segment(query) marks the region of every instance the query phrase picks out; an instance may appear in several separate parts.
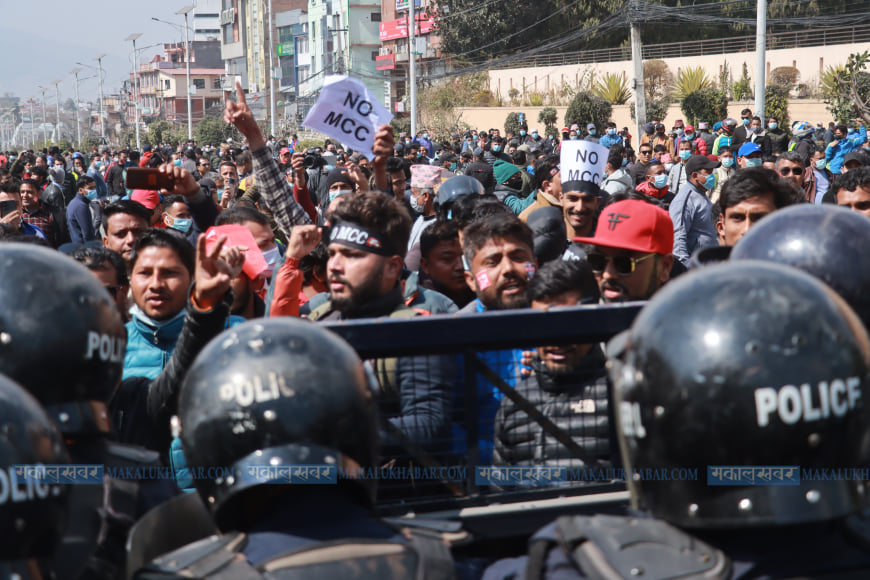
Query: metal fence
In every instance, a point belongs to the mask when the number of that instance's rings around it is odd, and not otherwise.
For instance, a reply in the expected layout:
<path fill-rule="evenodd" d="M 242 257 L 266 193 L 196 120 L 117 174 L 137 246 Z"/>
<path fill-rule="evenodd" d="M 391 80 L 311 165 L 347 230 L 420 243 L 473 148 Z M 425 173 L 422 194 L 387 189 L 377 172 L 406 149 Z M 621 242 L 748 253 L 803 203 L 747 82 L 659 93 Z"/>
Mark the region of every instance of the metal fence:
<path fill-rule="evenodd" d="M 747 52 L 755 52 L 756 39 L 754 35 L 695 41 L 677 42 L 643 46 L 643 59 L 659 59 Z M 870 42 L 870 24 L 852 27 L 809 30 L 767 34 L 767 49 L 772 50 Z M 537 55 L 513 61 L 508 64 L 491 67 L 494 69 L 527 68 L 600 63 L 631 60 L 631 49 L 627 46 L 613 48 L 588 50 L 546 55 Z"/>
<path fill-rule="evenodd" d="M 372 369 L 380 388 L 382 458 L 378 468 L 362 475 L 378 478 L 378 509 L 381 516 L 401 516 L 410 512 L 444 519 L 459 518 L 478 533 L 493 536 L 531 531 L 565 510 L 608 512 L 623 511 L 628 494 L 618 477 L 607 476 L 606 466 L 621 467 L 615 445 L 590 451 L 583 437 L 577 437 L 577 424 L 571 423 L 572 436 L 553 424 L 546 408 L 537 408 L 521 395 L 519 381 L 528 380 L 517 373 L 522 349 L 531 350 L 544 345 L 596 345 L 628 327 L 640 308 L 639 304 L 576 307 L 548 311 L 520 310 L 461 316 L 436 316 L 402 320 L 389 319 L 350 321 L 324 324 L 349 342 Z M 529 461 L 505 460 L 504 448 L 512 443 L 493 441 L 502 435 L 496 417 L 508 405 L 526 415 L 536 434 L 547 446 L 564 445 L 572 459 L 555 461 L 545 456 Z M 524 509 L 533 515 L 523 518 L 524 530 L 505 528 L 502 521 L 512 509 Z M 607 421 L 612 429 L 611 405 L 601 405 L 607 417 L 579 416 L 584 421 Z M 606 476 L 591 477 L 588 468 Z M 423 384 L 425 393 L 415 391 Z"/>

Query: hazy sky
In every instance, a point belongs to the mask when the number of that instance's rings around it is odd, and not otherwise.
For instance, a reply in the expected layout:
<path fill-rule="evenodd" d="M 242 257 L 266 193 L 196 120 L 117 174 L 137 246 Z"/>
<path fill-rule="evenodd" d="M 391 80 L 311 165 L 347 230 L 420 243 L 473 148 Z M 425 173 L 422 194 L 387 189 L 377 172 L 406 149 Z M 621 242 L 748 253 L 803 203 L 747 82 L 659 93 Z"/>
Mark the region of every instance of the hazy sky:
<path fill-rule="evenodd" d="M 2 16 L 0 23 L 0 95 L 9 92 L 25 100 L 32 96 L 41 100 L 38 84 L 51 89 L 45 94 L 47 107 L 53 107 L 55 99 L 54 81 L 60 79 L 61 104 L 68 98 L 75 98 L 75 80 L 70 72 L 79 62 L 97 67 L 94 57 L 104 53 L 104 94 L 119 93 L 121 82 L 132 72 L 132 42 L 123 40 L 131 33 L 138 32 L 143 34 L 136 42 L 140 62 L 146 62 L 156 54 L 162 54 L 162 46 L 146 47 L 153 44 L 184 41 L 183 16 L 174 13 L 185 5 L 194 4 L 194 0 L 157 0 L 112 2 L 95 0 L 2 0 Z M 80 101 L 98 100 L 99 89 L 96 71 L 83 67 L 78 77 Z M 179 24 L 178 28 L 154 21 L 151 16 Z"/>

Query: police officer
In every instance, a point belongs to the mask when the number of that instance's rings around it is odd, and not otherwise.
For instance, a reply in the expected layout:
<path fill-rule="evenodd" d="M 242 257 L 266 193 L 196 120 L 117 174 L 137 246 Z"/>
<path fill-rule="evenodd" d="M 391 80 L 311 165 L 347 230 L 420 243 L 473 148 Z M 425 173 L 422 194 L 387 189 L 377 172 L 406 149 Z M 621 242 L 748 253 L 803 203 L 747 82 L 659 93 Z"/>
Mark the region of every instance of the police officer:
<path fill-rule="evenodd" d="M 160 466 L 158 454 L 140 448 L 112 442 L 113 432 L 106 405 L 120 381 L 126 340 L 124 327 L 114 302 L 97 278 L 82 265 L 57 252 L 31 245 L 13 244 L 0 245 L 0 305 L 0 371 L 23 386 L 41 403 L 64 437 L 73 463 L 104 466 L 108 468 Z M 106 477 L 101 484 L 72 486 L 70 497 L 71 518 L 55 562 L 55 572 L 62 578 L 113 578 L 123 571 L 125 535 L 134 520 L 149 508 L 177 492 L 171 481 L 159 480 L 144 481 L 120 480 Z"/>
<path fill-rule="evenodd" d="M 627 334 L 609 345 L 618 433 L 635 516 L 563 517 L 534 536 L 528 559 L 495 563 L 484 578 L 505 578 L 510 568 L 525 567 L 526 577 L 571 578 L 728 578 L 865 577 L 870 570 L 870 548 L 865 522 L 857 515 L 866 506 L 866 470 L 870 440 L 870 381 L 870 339 L 852 310 L 831 289 L 797 269 L 770 263 L 751 261 L 711 266 L 683 276 L 655 295 L 638 316 Z"/>
<path fill-rule="evenodd" d="M 439 188 L 434 204 L 439 219 L 446 220 L 451 219 L 451 211 L 453 204 L 459 197 L 471 194 L 484 195 L 484 188 L 481 182 L 473 177 L 463 175 L 459 175 L 451 178 L 443 182 Z"/>
<path fill-rule="evenodd" d="M 57 429 L 35 399 L 14 382 L 0 375 L 0 424 L 2 428 L 0 439 L 0 542 L 0 579 L 24 579 L 50 577 L 50 559 L 63 535 L 67 514 L 68 487 L 30 473 L 28 468 L 65 465 L 69 463 L 69 457 Z"/>
<path fill-rule="evenodd" d="M 860 214 L 829 204 L 820 205 L 800 204 L 777 211 L 766 217 L 746 233 L 734 247 L 730 255 L 733 260 L 747 259 L 771 261 L 795 267 L 815 276 L 836 291 L 855 311 L 864 323 L 870 329 L 870 267 L 870 220 Z"/>
<path fill-rule="evenodd" d="M 136 578 L 195 577 L 220 578 L 259 578 L 267 569 L 281 578 L 413 578 L 426 559 L 426 572 L 453 571 L 448 551 L 440 540 L 409 541 L 402 535 L 369 515 L 375 496 L 375 480 L 364 471 L 379 465 L 376 411 L 370 380 L 360 359 L 348 344 L 322 327 L 292 317 L 246 322 L 217 336 L 198 356 L 185 378 L 179 400 L 182 443 L 189 467 L 213 475 L 194 480 L 200 495 L 209 506 L 220 530 L 226 533 L 196 542 L 159 558 L 141 570 Z"/>

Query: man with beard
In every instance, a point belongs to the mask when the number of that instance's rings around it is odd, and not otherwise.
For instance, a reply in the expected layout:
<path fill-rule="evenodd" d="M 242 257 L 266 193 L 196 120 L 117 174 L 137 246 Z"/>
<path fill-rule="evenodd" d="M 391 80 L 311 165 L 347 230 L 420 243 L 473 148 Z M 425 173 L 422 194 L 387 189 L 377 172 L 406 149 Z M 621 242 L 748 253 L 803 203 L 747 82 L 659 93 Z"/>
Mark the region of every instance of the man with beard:
<path fill-rule="evenodd" d="M 604 301 L 611 303 L 649 299 L 658 289 L 668 281 L 674 261 L 673 250 L 674 233 L 673 224 L 667 211 L 651 203 L 637 200 L 626 200 L 611 204 L 604 209 L 599 217 L 595 236 L 590 238 L 574 238 L 575 242 L 592 245 L 587 254 L 587 260 L 595 275 Z"/>
<path fill-rule="evenodd" d="M 327 271 L 330 300 L 312 310 L 309 318 L 314 321 L 344 320 L 377 317 L 408 319 L 420 315 L 417 311 L 404 305 L 400 281 L 412 222 L 400 200 L 376 192 L 368 191 L 344 196 L 327 216 L 330 223 Z M 453 367 L 451 359 L 441 356 L 415 356 L 376 360 L 373 365 L 381 390 L 380 406 L 393 427 L 381 435 L 387 447 L 386 456 L 399 454 L 397 446 L 400 441 L 392 431 L 398 430 L 413 443 L 432 451 L 441 451 L 449 431 Z"/>

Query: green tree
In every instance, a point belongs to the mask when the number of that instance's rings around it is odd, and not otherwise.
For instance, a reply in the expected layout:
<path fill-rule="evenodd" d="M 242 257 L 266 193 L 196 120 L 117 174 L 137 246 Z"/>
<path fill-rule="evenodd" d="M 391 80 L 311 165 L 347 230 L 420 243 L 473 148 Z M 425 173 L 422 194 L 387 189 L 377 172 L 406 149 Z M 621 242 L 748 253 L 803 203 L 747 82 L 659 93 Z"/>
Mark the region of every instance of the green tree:
<path fill-rule="evenodd" d="M 528 124 L 524 121 L 521 123 L 519 119 L 519 114 L 516 112 L 512 112 L 507 115 L 504 126 L 505 134 L 511 133 L 515 135 L 519 135 L 519 130 L 526 126 Z"/>
<path fill-rule="evenodd" d="M 643 62 L 644 88 L 644 92 L 648 103 L 653 101 L 669 99 L 673 85 L 673 76 L 667 64 L 663 60 L 652 59 Z"/>
<path fill-rule="evenodd" d="M 646 118 L 641 121 L 644 123 L 651 120 L 663 120 L 667 115 L 670 104 L 668 99 L 658 99 L 656 100 L 648 100 L 646 103 Z M 636 117 L 635 104 L 633 101 L 630 106 L 630 115 L 633 121 Z"/>
<path fill-rule="evenodd" d="M 607 101 L 599 96 L 587 93 L 578 93 L 574 98 L 565 114 L 565 125 L 577 124 L 584 127 L 589 123 L 594 123 L 600 134 L 605 123 L 610 120 L 612 111 L 612 105 Z"/>
<path fill-rule="evenodd" d="M 148 130 L 145 136 L 145 142 L 146 142 L 152 145 L 160 145 L 170 141 L 170 134 L 172 130 L 172 124 L 164 120 L 158 120 L 147 126 Z"/>
<path fill-rule="evenodd" d="M 696 126 L 699 121 L 707 121 L 711 124 L 717 120 L 727 118 L 727 110 L 728 100 L 724 90 L 709 88 L 706 88 L 689 93 L 685 97 L 681 102 L 680 107 L 686 117 L 689 124 Z"/>
<path fill-rule="evenodd" d="M 867 70 L 870 59 L 870 52 L 851 54 L 843 67 L 823 76 L 823 84 L 825 88 L 827 108 L 838 122 L 844 123 L 856 117 L 862 117 L 865 124 L 870 124 L 870 74 Z M 829 78 L 825 84 L 825 76 Z"/>
<path fill-rule="evenodd" d="M 401 117 L 396 116 L 392 119 L 390 123 L 394 130 L 395 135 L 397 138 L 399 134 L 403 132 L 408 133 L 410 132 L 410 117 L 405 116 Z"/>
<path fill-rule="evenodd" d="M 194 133 L 197 143 L 202 144 L 210 143 L 216 145 L 225 139 L 225 130 L 227 126 L 222 117 L 212 116 L 206 116 L 196 127 Z"/>
<path fill-rule="evenodd" d="M 544 124 L 544 135 L 558 136 L 558 132 L 556 125 L 558 118 L 557 110 L 553 107 L 545 107 L 538 113 L 538 122 Z"/>
<path fill-rule="evenodd" d="M 626 103 L 632 95 L 628 85 L 627 75 L 624 72 L 620 74 L 612 73 L 606 73 L 602 79 L 596 82 L 592 90 L 597 95 L 603 98 L 614 105 L 622 105 Z"/>
<path fill-rule="evenodd" d="M 791 126 L 788 108 L 788 101 L 790 89 L 788 86 L 771 84 L 766 87 L 765 94 L 765 114 L 768 118 L 773 117 L 777 118 L 781 127 L 786 128 Z"/>
<path fill-rule="evenodd" d="M 71 98 L 69 98 L 63 103 L 62 108 L 63 110 L 71 112 L 75 112 L 76 108 L 76 106 L 75 101 Z"/>

